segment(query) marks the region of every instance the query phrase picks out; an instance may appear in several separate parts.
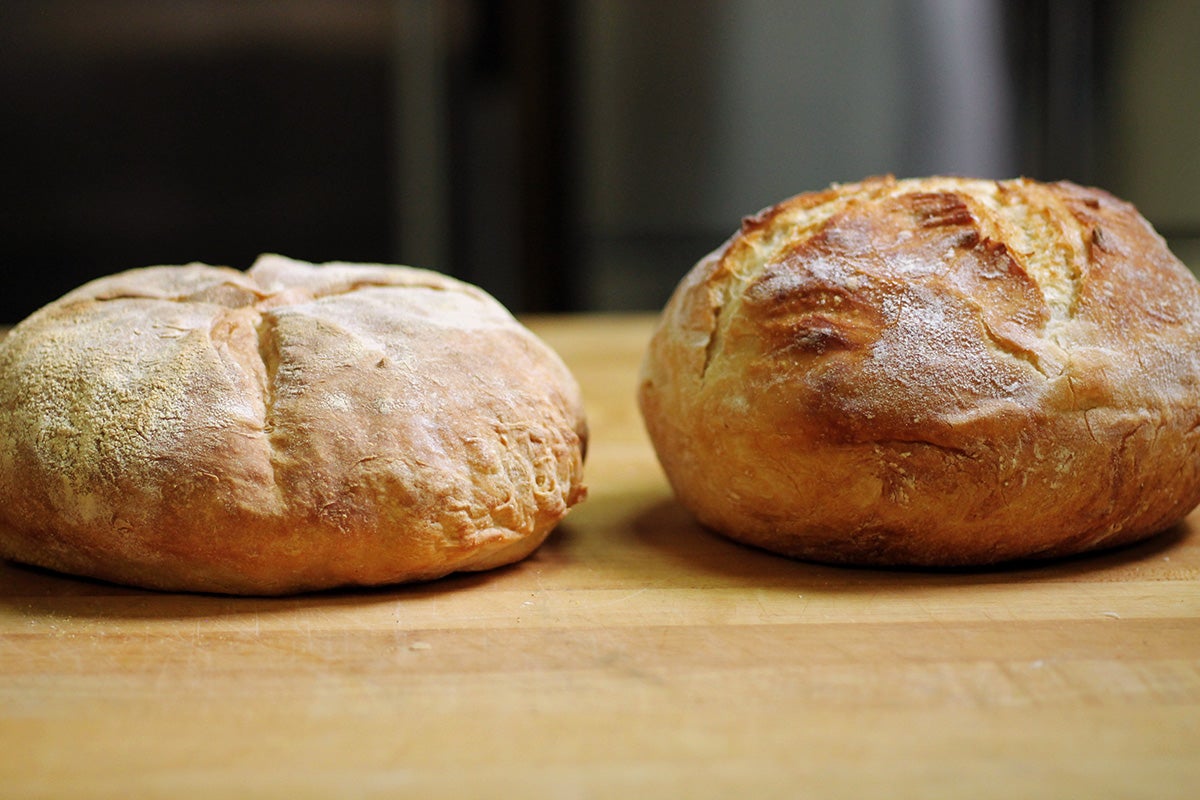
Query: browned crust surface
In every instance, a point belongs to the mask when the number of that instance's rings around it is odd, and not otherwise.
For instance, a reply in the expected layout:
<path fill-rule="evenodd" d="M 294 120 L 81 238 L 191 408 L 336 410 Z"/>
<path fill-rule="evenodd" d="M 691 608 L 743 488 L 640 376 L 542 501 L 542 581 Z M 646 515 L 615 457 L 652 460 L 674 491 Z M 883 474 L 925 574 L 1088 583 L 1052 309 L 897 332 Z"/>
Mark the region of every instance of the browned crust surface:
<path fill-rule="evenodd" d="M 410 581 L 507 564 L 530 553 L 583 494 L 582 465 L 586 428 L 578 386 L 558 357 L 483 291 L 432 272 L 400 267 L 334 264 L 319 267 L 266 255 L 247 272 L 201 265 L 136 269 L 87 284 L 29 317 L 0 344 L 0 555 L 22 562 L 141 586 L 221 592 L 274 594 L 344 585 Z"/>
<path fill-rule="evenodd" d="M 705 524 L 748 543 L 810 559 L 864 564 L 965 565 L 1072 553 L 1136 540 L 1173 524 L 1200 501 L 1200 287 L 1133 207 L 1101 191 L 1068 184 L 935 178 L 904 181 L 880 178 L 792 198 L 744 221 L 741 231 L 687 274 L 669 302 L 645 357 L 639 399 L 649 433 L 679 499 Z"/>

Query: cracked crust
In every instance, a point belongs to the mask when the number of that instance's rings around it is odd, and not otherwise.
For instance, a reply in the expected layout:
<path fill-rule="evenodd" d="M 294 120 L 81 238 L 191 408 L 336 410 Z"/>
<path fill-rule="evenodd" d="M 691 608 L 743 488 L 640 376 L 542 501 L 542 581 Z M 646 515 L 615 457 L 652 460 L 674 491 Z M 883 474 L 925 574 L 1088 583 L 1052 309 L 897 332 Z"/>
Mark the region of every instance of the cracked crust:
<path fill-rule="evenodd" d="M 649 434 L 680 501 L 703 523 L 737 539 L 798 557 L 841 563 L 892 565 L 967 565 L 1066 554 L 1138 540 L 1176 522 L 1200 501 L 1200 287 L 1133 207 L 1102 191 L 1065 184 L 937 178 L 900 181 L 886 177 L 794 197 L 743 221 L 741 231 L 687 274 L 669 302 L 644 360 L 639 400 Z"/>
<path fill-rule="evenodd" d="M 261 594 L 428 579 L 456 571 L 485 569 L 518 560 L 536 548 L 572 505 L 583 498 L 582 463 L 587 434 L 578 386 L 558 357 L 481 290 L 434 273 L 403 267 L 337 264 L 318 266 L 265 255 L 248 272 L 198 265 L 133 270 L 86 284 L 34 314 L 0 345 L 0 556 L 53 569 L 154 588 Z"/>

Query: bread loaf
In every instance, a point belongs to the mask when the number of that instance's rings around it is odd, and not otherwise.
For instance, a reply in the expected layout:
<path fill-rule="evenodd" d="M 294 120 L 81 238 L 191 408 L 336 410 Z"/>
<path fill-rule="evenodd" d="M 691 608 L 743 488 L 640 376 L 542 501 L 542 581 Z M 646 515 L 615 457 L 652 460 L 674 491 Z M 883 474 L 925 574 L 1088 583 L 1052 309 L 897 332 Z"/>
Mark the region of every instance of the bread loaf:
<path fill-rule="evenodd" d="M 695 266 L 672 295 L 646 353 L 639 390 L 640 407 L 659 458 L 680 501 L 705 525 L 743 542 L 804 559 L 862 565 L 974 565 L 1075 553 L 1135 541 L 1178 522 L 1200 501 L 1200 285 L 1134 208 L 1105 192 L 1070 184 L 945 178 L 900 180 L 884 177 L 794 197 L 745 220 L 736 236 Z"/>
<path fill-rule="evenodd" d="M 266 255 L 247 272 L 201 265 L 137 269 L 88 283 L 30 316 L 0 346 L 0 555 L 25 563 L 144 587 L 231 593 L 276 594 L 346 585 L 370 585 L 435 578 L 456 571 L 485 569 L 519 560 L 536 548 L 572 505 L 583 498 L 582 465 L 587 435 L 579 388 L 559 358 L 482 290 L 435 273 L 403 267 L 343 264 L 317 266 Z"/>

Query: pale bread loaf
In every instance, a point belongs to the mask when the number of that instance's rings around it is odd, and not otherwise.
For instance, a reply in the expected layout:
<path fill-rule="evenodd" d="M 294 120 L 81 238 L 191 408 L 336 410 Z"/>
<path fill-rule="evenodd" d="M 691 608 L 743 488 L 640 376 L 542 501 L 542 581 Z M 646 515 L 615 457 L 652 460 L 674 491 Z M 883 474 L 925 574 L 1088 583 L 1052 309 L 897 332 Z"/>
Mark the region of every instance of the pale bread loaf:
<path fill-rule="evenodd" d="M 137 269 L 91 282 L 30 316 L 0 346 L 0 556 L 31 564 L 145 587 L 236 593 L 274 594 L 347 585 L 371 585 L 425 579 L 509 563 L 530 554 L 585 491 L 581 480 L 586 431 L 579 387 L 559 358 L 484 291 L 433 272 L 401 267 L 346 264 L 313 265 L 266 255 L 247 272 L 201 265 Z"/>

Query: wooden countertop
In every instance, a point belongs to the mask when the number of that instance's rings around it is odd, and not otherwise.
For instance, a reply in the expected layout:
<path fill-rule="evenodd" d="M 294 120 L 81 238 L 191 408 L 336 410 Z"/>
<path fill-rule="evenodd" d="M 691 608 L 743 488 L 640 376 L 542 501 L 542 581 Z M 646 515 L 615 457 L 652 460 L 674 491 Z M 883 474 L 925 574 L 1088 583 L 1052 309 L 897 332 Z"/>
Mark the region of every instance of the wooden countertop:
<path fill-rule="evenodd" d="M 511 568 L 417 586 L 275 599 L 222 598 L 137 591 L 0 563 L 0 795 L 7 797 L 728 797 L 1191 798 L 1200 782 L 1200 541 L 1192 522 L 1130 549 L 1024 569 L 952 573 L 861 571 L 802 564 L 732 544 L 699 528 L 675 505 L 643 433 L 633 400 L 637 364 L 652 323 L 648 316 L 583 316 L 529 321 L 572 366 L 584 387 L 594 436 L 587 470 L 591 495 L 532 558 Z"/>

